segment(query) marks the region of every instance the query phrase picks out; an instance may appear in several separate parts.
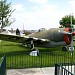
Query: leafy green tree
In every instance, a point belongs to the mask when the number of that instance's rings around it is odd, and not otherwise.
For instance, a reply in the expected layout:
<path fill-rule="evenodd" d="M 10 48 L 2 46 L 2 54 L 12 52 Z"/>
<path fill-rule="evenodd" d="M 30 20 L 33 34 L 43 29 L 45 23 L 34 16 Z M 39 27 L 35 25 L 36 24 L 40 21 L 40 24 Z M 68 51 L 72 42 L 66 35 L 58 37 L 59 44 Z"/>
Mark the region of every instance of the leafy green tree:
<path fill-rule="evenodd" d="M 12 10 L 11 5 L 11 3 L 7 3 L 7 0 L 1 0 L 0 3 L 0 26 L 2 31 L 3 29 L 3 28 L 12 24 L 15 20 L 13 18 L 13 20 L 10 18 L 12 13 L 14 10 Z"/>
<path fill-rule="evenodd" d="M 71 15 L 66 15 L 66 16 L 62 18 L 59 22 L 60 24 L 60 28 L 65 27 L 71 27 Z M 75 19 L 73 15 L 72 16 L 72 24 L 75 25 Z"/>

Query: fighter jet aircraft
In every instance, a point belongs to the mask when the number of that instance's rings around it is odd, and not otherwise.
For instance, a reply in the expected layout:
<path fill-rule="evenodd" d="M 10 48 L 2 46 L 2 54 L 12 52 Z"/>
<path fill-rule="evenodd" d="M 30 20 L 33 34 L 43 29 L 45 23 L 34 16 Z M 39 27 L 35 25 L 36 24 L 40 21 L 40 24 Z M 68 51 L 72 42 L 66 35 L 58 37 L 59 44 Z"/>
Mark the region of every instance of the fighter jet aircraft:
<path fill-rule="evenodd" d="M 31 51 L 32 50 L 36 47 L 46 47 L 46 48 L 59 46 L 63 46 L 62 50 L 67 50 L 67 47 L 66 46 L 70 44 L 71 44 L 72 47 L 72 44 L 70 43 L 73 43 L 73 36 L 75 35 L 75 31 L 74 33 L 71 28 L 52 28 L 52 29 L 40 31 L 35 33 L 30 34 L 26 36 L 19 35 L 9 34 L 0 33 L 0 40 L 2 40 L 14 42 L 26 44 L 31 46 L 32 47 Z"/>

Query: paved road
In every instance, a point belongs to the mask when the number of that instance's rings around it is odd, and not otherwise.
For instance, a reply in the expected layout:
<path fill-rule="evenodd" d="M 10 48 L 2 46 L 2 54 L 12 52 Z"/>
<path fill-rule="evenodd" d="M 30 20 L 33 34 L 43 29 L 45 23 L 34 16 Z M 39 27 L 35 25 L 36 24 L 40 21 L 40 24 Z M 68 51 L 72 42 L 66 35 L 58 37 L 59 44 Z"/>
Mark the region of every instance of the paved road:
<path fill-rule="evenodd" d="M 32 68 L 20 69 L 15 69 L 7 70 L 7 75 L 54 75 L 54 69 L 56 68 L 52 67 L 47 67 L 43 68 Z"/>

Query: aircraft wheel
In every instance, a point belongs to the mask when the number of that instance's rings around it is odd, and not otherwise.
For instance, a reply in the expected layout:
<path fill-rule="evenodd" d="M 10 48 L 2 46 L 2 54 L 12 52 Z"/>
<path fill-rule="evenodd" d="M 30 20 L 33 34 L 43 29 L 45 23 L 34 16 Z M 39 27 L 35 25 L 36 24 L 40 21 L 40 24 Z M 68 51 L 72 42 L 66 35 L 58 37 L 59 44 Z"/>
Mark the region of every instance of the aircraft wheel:
<path fill-rule="evenodd" d="M 35 48 L 32 48 L 31 51 L 37 51 L 37 55 L 39 55 L 39 50 Z"/>
<path fill-rule="evenodd" d="M 68 47 L 66 46 L 65 45 L 62 49 L 62 51 L 68 51 Z"/>

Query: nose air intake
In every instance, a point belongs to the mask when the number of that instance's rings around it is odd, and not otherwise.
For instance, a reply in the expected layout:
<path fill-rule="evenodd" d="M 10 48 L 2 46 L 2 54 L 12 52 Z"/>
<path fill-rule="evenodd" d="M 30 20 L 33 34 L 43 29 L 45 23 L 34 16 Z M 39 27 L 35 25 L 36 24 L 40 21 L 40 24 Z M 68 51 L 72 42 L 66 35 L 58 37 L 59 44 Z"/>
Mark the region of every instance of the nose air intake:
<path fill-rule="evenodd" d="M 67 34 L 64 34 L 64 41 L 65 41 L 68 46 L 71 42 L 72 37 L 75 36 L 75 32 L 71 32 L 73 31 L 69 28 L 65 28 L 65 32 L 67 32 Z"/>
<path fill-rule="evenodd" d="M 68 34 L 64 34 L 64 40 L 68 46 L 70 44 L 70 40 Z M 70 28 L 65 28 L 65 31 L 68 32 L 69 32 Z"/>

